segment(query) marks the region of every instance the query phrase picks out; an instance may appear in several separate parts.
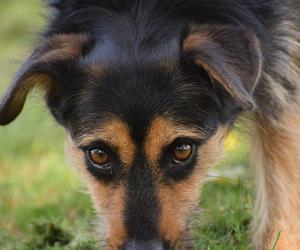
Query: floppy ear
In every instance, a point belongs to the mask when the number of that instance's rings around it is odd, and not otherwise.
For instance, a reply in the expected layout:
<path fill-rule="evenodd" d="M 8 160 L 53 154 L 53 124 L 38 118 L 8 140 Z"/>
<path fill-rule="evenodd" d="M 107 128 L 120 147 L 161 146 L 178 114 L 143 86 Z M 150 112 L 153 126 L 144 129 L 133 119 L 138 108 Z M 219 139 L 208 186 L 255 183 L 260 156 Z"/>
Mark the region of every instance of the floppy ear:
<path fill-rule="evenodd" d="M 46 95 L 50 95 L 57 85 L 57 70 L 63 64 L 68 65 L 77 61 L 81 54 L 85 46 L 88 42 L 88 38 L 86 35 L 72 34 L 70 35 L 57 35 L 48 40 L 44 45 L 34 51 L 33 53 L 24 64 L 17 74 L 13 83 L 0 103 L 0 125 L 6 125 L 13 121 L 19 114 L 21 112 L 28 94 L 33 88 L 37 86 L 42 88 Z"/>
<path fill-rule="evenodd" d="M 213 81 L 221 84 L 226 91 L 246 110 L 254 110 L 255 104 L 252 95 L 259 79 L 262 65 L 262 58 L 259 40 L 257 38 L 254 33 L 244 30 L 243 28 L 230 25 L 193 25 L 190 29 L 183 41 L 182 46 L 182 52 L 184 57 L 192 58 L 195 64 L 205 70 Z"/>

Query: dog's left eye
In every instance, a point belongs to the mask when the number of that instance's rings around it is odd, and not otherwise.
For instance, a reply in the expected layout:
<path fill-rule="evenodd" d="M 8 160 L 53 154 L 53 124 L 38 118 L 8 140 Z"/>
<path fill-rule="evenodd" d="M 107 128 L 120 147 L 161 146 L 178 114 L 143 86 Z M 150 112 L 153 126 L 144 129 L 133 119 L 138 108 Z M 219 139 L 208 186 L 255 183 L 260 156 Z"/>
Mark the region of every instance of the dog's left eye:
<path fill-rule="evenodd" d="M 96 142 L 94 146 L 92 145 L 87 146 L 81 148 L 84 150 L 86 158 L 86 162 L 87 168 L 93 175 L 101 180 L 105 180 L 110 181 L 120 171 L 118 158 L 114 152 L 114 150 L 105 144 L 100 142 Z"/>
<path fill-rule="evenodd" d="M 187 176 L 193 171 L 197 158 L 197 149 L 200 143 L 196 140 L 187 138 L 177 138 L 173 143 L 168 146 L 163 154 L 161 159 L 161 163 L 162 169 L 167 177 L 176 180 L 184 179 Z"/>
<path fill-rule="evenodd" d="M 88 156 L 90 161 L 95 167 L 103 169 L 105 168 L 109 168 L 109 164 L 110 160 L 108 155 L 104 150 L 100 149 L 93 149 L 88 151 Z"/>

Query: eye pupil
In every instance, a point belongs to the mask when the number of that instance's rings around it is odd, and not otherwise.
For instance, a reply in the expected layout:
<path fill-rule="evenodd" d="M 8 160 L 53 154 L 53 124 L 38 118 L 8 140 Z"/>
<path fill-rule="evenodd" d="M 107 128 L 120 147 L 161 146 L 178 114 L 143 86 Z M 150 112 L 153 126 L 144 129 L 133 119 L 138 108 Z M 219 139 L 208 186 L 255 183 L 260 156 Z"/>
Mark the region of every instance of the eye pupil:
<path fill-rule="evenodd" d="M 183 144 L 178 146 L 177 146 L 174 151 L 174 160 L 178 162 L 184 162 L 189 160 L 192 155 L 193 150 L 192 145 L 188 144 Z"/>
<path fill-rule="evenodd" d="M 91 150 L 89 153 L 90 158 L 92 162 L 96 165 L 100 165 L 101 166 L 105 165 L 109 162 L 109 158 L 107 154 L 104 150 L 98 149 L 93 149 L 95 150 Z"/>

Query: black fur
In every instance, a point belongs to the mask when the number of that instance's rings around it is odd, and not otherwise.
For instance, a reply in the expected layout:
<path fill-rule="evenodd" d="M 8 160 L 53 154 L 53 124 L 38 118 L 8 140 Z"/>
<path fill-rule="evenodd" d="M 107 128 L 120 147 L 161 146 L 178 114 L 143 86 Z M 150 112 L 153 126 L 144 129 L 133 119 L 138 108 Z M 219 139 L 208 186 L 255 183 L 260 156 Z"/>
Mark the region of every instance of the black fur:
<path fill-rule="evenodd" d="M 127 197 L 125 215 L 125 222 L 129 239 L 136 239 L 146 241 L 159 238 L 158 232 L 160 211 L 159 201 L 157 196 L 157 192 L 156 188 L 155 179 L 151 171 L 151 167 L 147 163 L 146 159 L 141 155 L 143 154 L 138 154 L 135 161 L 132 166 L 130 170 L 128 179 L 126 183 L 127 189 Z"/>
<path fill-rule="evenodd" d="M 100 21 L 107 20 L 110 13 L 113 17 L 124 13 L 128 18 L 139 23 L 144 26 L 155 22 L 169 19 L 173 20 L 180 19 L 189 22 L 189 21 L 203 23 L 227 23 L 246 26 L 254 31 L 261 37 L 266 37 L 269 25 L 274 25 L 274 20 L 277 20 L 282 6 L 282 1 L 270 0 L 193 0 L 189 1 L 179 0 L 167 0 L 163 1 L 157 0 L 146 1 L 138 0 L 116 0 L 112 1 L 100 0 L 73 0 L 61 1 L 50 1 L 51 5 L 57 10 L 54 20 L 54 24 L 49 31 L 50 34 L 60 32 L 85 32 L 87 31 L 93 33 L 99 31 L 102 27 L 94 24 Z M 150 34 L 144 28 L 144 34 Z"/>

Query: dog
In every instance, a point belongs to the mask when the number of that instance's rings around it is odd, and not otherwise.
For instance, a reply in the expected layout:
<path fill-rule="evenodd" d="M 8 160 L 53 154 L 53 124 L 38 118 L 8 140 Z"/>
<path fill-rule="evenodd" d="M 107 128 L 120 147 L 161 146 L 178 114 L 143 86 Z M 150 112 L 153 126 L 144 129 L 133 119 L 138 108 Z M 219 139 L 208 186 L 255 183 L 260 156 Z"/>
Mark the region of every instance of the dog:
<path fill-rule="evenodd" d="M 253 162 L 257 178 L 256 208 L 252 225 L 253 231 L 252 247 L 259 250 L 270 249 L 277 234 L 281 231 L 276 250 L 300 250 L 300 106 L 299 102 L 300 74 L 300 5 L 298 0 L 56 0 L 48 2 L 53 14 L 39 44 L 17 74 L 15 79 L 0 105 L 0 125 L 7 125 L 15 119 L 21 111 L 28 93 L 34 88 L 39 88 L 44 92 L 47 105 L 56 121 L 66 129 L 68 153 L 76 168 L 85 179 L 97 212 L 104 218 L 106 229 L 107 249 L 118 250 L 148 250 L 187 249 L 183 237 L 187 232 L 187 224 L 194 208 L 210 166 L 214 164 L 221 155 L 223 142 L 238 117 L 246 117 L 245 127 L 251 133 Z"/>

